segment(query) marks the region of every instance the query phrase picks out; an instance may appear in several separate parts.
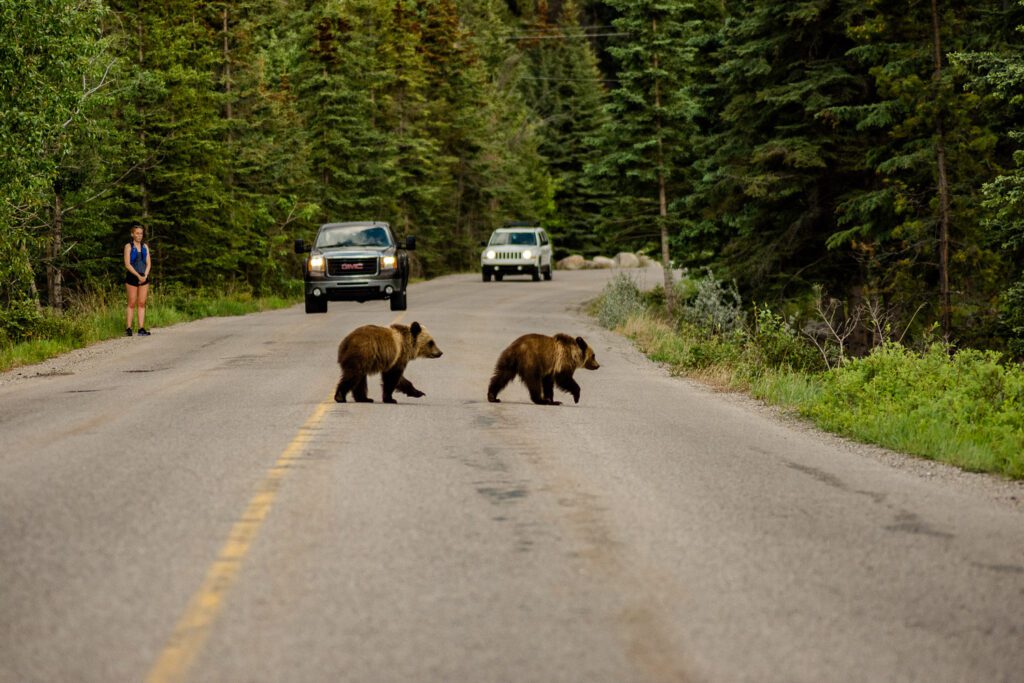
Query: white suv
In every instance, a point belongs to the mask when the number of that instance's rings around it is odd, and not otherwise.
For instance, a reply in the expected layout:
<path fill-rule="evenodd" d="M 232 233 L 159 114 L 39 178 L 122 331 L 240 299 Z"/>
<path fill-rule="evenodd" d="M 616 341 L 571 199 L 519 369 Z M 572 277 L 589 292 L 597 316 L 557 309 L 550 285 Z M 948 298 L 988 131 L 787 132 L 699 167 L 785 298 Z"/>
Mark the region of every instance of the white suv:
<path fill-rule="evenodd" d="M 540 280 L 542 275 L 545 280 L 552 280 L 552 249 L 550 240 L 544 228 L 527 224 L 510 224 L 493 232 L 481 255 L 482 276 L 483 282 L 489 282 L 493 276 L 495 280 L 501 281 L 505 275 L 531 275 L 534 281 Z"/>

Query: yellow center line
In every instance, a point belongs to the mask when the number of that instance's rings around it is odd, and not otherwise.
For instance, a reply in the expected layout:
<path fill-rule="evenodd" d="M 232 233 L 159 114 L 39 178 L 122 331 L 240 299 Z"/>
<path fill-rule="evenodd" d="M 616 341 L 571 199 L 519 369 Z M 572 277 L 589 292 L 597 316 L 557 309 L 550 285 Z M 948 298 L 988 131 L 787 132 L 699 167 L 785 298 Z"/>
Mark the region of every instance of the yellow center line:
<path fill-rule="evenodd" d="M 185 680 L 189 670 L 204 646 L 214 622 L 222 609 L 224 600 L 237 578 L 243 561 L 271 507 L 291 466 L 301 455 L 304 446 L 312 441 L 312 432 L 333 402 L 333 393 L 331 398 L 320 403 L 268 472 L 240 518 L 233 526 L 216 559 L 209 569 L 199 590 L 193 595 L 167 643 L 145 679 L 146 683 L 171 683 Z M 401 312 L 390 324 L 396 324 L 405 315 Z"/>
<path fill-rule="evenodd" d="M 301 427 L 298 433 L 269 470 L 242 515 L 231 529 L 227 540 L 209 569 L 199 590 L 193 595 L 165 647 L 145 679 L 147 683 L 169 683 L 183 680 L 205 644 L 212 625 L 222 609 L 224 600 L 237 578 L 243 561 L 271 507 L 289 470 L 302 454 L 304 446 L 312 441 L 312 432 L 333 402 L 332 398 L 321 403 Z"/>

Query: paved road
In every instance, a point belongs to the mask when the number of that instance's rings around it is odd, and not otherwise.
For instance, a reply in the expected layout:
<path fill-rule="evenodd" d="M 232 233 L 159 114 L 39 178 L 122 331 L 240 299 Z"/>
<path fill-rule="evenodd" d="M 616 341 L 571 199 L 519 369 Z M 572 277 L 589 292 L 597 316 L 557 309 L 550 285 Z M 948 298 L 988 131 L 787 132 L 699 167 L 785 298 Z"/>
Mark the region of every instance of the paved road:
<path fill-rule="evenodd" d="M 156 330 L 152 338 L 115 340 L 93 349 L 62 374 L 0 381 L 0 681 L 370 681 L 1007 681 L 1024 679 L 1024 513 L 954 481 L 928 480 L 667 374 L 581 314 L 577 305 L 600 290 L 607 272 L 557 273 L 553 283 L 484 283 L 469 275 L 414 285 L 404 322 L 419 321 L 430 329 L 446 355 L 410 364 L 408 375 L 428 396 L 394 405 L 334 405 L 336 342 L 357 324 L 391 322 L 395 316 L 379 303 L 334 305 L 326 316 L 305 316 L 300 308 L 232 319 L 215 319 Z M 529 331 L 582 333 L 596 348 L 601 370 L 576 374 L 583 391 L 580 405 L 534 407 L 518 382 L 507 389 L 500 405 L 486 403 L 486 383 L 497 353 L 516 336 Z"/>

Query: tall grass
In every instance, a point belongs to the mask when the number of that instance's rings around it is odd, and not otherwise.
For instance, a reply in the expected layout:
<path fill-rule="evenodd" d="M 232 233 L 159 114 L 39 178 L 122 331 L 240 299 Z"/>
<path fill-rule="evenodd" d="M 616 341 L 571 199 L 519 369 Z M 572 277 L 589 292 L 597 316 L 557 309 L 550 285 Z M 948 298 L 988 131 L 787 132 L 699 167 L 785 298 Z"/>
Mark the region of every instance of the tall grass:
<path fill-rule="evenodd" d="M 755 308 L 748 323 L 728 331 L 707 313 L 707 302 L 701 305 L 706 325 L 687 317 L 685 306 L 681 319 L 670 319 L 660 307 L 649 305 L 655 295 L 611 327 L 628 337 L 649 357 L 668 366 L 672 372 L 693 377 L 722 388 L 745 391 L 769 403 L 789 408 L 825 429 L 859 440 L 952 464 L 969 470 L 997 473 L 1014 478 L 1024 478 L 1024 366 L 1001 359 L 998 353 L 969 350 L 953 351 L 940 343 L 918 351 L 893 343 L 883 345 L 864 358 L 851 360 L 829 371 L 811 343 L 802 339 L 787 321 L 765 308 Z M 622 308 L 624 283 L 608 288 L 616 311 Z M 594 306 L 601 321 L 603 297 Z M 733 293 L 723 287 L 723 294 L 731 305 Z"/>
<path fill-rule="evenodd" d="M 123 291 L 111 289 L 92 293 L 74 300 L 62 315 L 46 311 L 38 312 L 18 337 L 0 336 L 0 371 L 31 364 L 104 340 L 125 335 L 126 300 Z M 171 286 L 166 286 L 150 293 L 146 309 L 146 326 L 153 329 L 206 317 L 233 316 L 287 307 L 299 301 L 300 297 L 293 295 L 255 297 L 250 291 L 242 289 L 197 290 Z"/>

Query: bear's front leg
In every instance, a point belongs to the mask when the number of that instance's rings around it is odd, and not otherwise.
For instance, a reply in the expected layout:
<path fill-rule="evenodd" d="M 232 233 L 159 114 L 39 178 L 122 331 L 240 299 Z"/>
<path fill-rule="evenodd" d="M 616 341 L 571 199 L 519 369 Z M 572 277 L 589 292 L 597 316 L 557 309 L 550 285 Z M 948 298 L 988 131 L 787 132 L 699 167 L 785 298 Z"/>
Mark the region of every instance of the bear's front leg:
<path fill-rule="evenodd" d="M 409 380 L 403 376 L 399 380 L 395 389 L 397 391 L 411 397 L 418 398 L 424 396 L 425 393 L 415 388 Z"/>
<path fill-rule="evenodd" d="M 578 403 L 580 396 L 580 387 L 574 380 L 571 373 L 562 373 L 556 377 L 556 382 L 559 388 L 573 395 L 574 403 Z"/>
<path fill-rule="evenodd" d="M 545 375 L 542 379 L 543 398 L 547 404 L 554 405 L 561 405 L 561 402 L 554 400 L 554 375 Z"/>
<path fill-rule="evenodd" d="M 400 382 L 404 368 L 396 366 L 389 369 L 382 373 L 382 399 L 384 403 L 398 403 L 393 399 L 393 394 Z"/>

